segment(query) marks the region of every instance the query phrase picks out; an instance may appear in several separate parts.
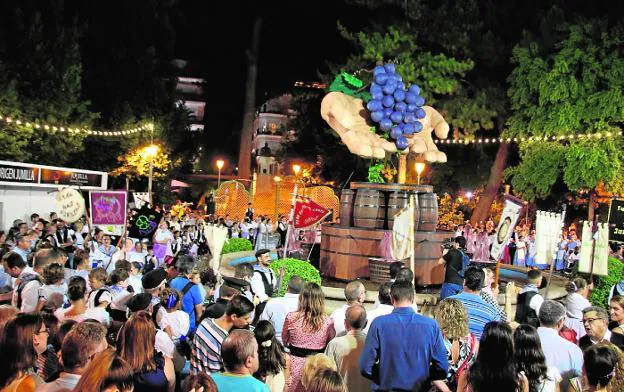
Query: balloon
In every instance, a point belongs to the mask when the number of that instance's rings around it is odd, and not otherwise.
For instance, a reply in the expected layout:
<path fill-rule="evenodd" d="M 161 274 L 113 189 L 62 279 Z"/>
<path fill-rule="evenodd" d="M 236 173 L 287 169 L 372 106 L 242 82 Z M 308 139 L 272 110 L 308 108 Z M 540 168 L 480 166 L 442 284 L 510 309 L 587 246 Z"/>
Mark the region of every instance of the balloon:
<path fill-rule="evenodd" d="M 417 133 L 421 131 L 422 131 L 423 127 L 422 123 L 419 121 L 417 121 L 412 124 L 415 126 L 415 132 Z"/>
<path fill-rule="evenodd" d="M 403 133 L 407 135 L 410 135 L 414 133 L 415 131 L 415 124 L 413 123 L 408 123 L 403 126 Z"/>
<path fill-rule="evenodd" d="M 397 139 L 403 135 L 403 132 L 397 127 L 393 127 L 395 128 L 392 128 L 390 135 L 392 138 L 396 140 Z"/>
<path fill-rule="evenodd" d="M 397 74 L 397 81 L 402 82 L 403 80 L 401 75 L 397 73 L 396 76 Z"/>
<path fill-rule="evenodd" d="M 388 95 L 392 95 L 396 89 L 397 87 L 396 83 L 386 83 L 383 88 L 383 92 Z"/>
<path fill-rule="evenodd" d="M 396 71 L 396 67 L 395 64 L 391 63 L 386 63 L 384 66 L 385 70 L 388 72 L 394 73 Z"/>
<path fill-rule="evenodd" d="M 385 117 L 389 118 L 393 111 L 392 108 L 388 107 L 387 107 L 383 109 L 383 113 L 384 117 Z"/>
<path fill-rule="evenodd" d="M 384 73 L 386 72 L 384 67 L 382 66 L 377 66 L 374 68 L 373 75 L 375 75 L 375 76 L 379 74 Z"/>
<path fill-rule="evenodd" d="M 398 88 L 402 89 L 400 90 L 405 90 L 405 86 L 404 82 L 398 82 Z"/>
<path fill-rule="evenodd" d="M 401 136 L 397 138 L 395 143 L 397 147 L 397 149 L 402 150 L 406 149 L 408 146 L 408 142 L 405 136 Z"/>
<path fill-rule="evenodd" d="M 407 107 L 406 111 L 409 112 L 414 112 L 418 109 L 417 105 L 413 104 L 408 104 Z"/>
<path fill-rule="evenodd" d="M 380 90 L 380 91 L 371 92 L 371 97 L 374 99 L 382 100 L 384 96 L 383 91 Z"/>
<path fill-rule="evenodd" d="M 390 117 L 393 122 L 397 124 L 401 122 L 403 120 L 403 116 L 401 112 L 396 111 L 392 113 Z"/>
<path fill-rule="evenodd" d="M 395 101 L 400 102 L 405 100 L 406 96 L 405 92 L 403 90 L 399 89 L 396 89 L 394 93 L 394 97 Z"/>
<path fill-rule="evenodd" d="M 380 85 L 385 85 L 388 80 L 388 75 L 384 73 L 380 73 L 380 74 L 375 75 L 374 79 L 376 83 L 377 83 Z"/>
<path fill-rule="evenodd" d="M 397 102 L 394 106 L 395 111 L 402 112 L 406 112 L 407 105 L 403 102 Z"/>
<path fill-rule="evenodd" d="M 418 106 L 423 106 L 425 102 L 424 98 L 420 96 L 417 96 L 416 99 L 415 104 Z"/>
<path fill-rule="evenodd" d="M 409 89 L 409 91 L 417 95 L 420 93 L 420 89 L 418 85 L 412 84 Z"/>
<path fill-rule="evenodd" d="M 415 104 L 417 95 L 410 91 L 406 92 L 405 101 L 406 102 L 409 104 Z M 371 91 L 372 93 L 372 89 L 371 87 Z"/>
<path fill-rule="evenodd" d="M 376 99 L 371 99 L 367 104 L 367 109 L 372 112 L 380 110 L 384 109 L 383 108 L 382 103 L 381 101 Z"/>
<path fill-rule="evenodd" d="M 426 115 L 425 111 L 421 108 L 418 108 L 415 112 L 416 117 L 419 119 L 421 119 L 425 117 Z"/>
<path fill-rule="evenodd" d="M 380 121 L 380 129 L 384 131 L 388 131 L 393 127 L 393 123 L 390 119 L 386 118 L 385 118 Z"/>
<path fill-rule="evenodd" d="M 385 95 L 382 101 L 383 106 L 387 107 L 388 108 L 393 107 L 394 103 L 394 100 L 392 96 L 388 95 Z"/>
<path fill-rule="evenodd" d="M 373 111 L 371 114 L 371 118 L 374 122 L 378 123 L 384 118 L 384 114 L 383 110 L 376 110 L 378 111 Z"/>

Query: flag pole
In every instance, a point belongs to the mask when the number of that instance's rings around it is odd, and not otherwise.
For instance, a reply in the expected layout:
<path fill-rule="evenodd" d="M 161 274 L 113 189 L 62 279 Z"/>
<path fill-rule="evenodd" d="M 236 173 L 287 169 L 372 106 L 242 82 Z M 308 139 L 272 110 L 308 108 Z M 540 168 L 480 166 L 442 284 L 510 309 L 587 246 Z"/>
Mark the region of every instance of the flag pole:
<path fill-rule="evenodd" d="M 410 264 L 410 268 L 412 272 L 414 272 L 415 266 L 415 233 L 414 228 L 415 230 L 414 219 L 414 195 L 413 192 L 410 196 L 409 202 L 410 230 L 411 241 Z"/>
<path fill-rule="evenodd" d="M 292 198 L 291 203 L 291 208 L 289 214 L 287 230 L 286 237 L 284 245 L 283 253 L 283 257 L 281 258 L 285 259 L 287 255 L 288 244 L 290 235 L 291 227 L 291 226 L 294 222 L 293 223 L 294 213 L 294 208 L 296 201 L 298 189 L 298 184 L 295 184 Z"/>

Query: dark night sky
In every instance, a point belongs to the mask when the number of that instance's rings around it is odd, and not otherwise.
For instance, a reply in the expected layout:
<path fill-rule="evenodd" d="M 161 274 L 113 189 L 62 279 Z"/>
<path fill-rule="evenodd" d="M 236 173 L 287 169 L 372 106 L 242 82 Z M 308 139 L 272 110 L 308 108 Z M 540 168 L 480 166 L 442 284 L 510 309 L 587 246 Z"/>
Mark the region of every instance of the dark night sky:
<path fill-rule="evenodd" d="M 208 76 L 209 86 L 214 86 L 214 95 L 210 92 L 206 110 L 206 123 L 207 145 L 222 148 L 235 157 L 238 152 L 238 132 L 241 127 L 246 78 L 246 65 L 245 50 L 251 42 L 251 31 L 255 17 L 260 11 L 264 17 L 261 37 L 257 93 L 257 106 L 266 98 L 288 90 L 296 80 L 318 81 L 317 71 L 327 72 L 326 60 L 339 61 L 347 55 L 350 46 L 340 36 L 337 29 L 337 20 L 350 27 L 365 21 L 358 22 L 352 7 L 348 7 L 338 0 L 325 7 L 320 6 L 324 2 L 276 1 L 264 2 L 261 10 L 245 7 L 239 2 L 220 2 L 219 11 L 215 10 L 213 3 L 202 0 L 185 0 L 180 3 L 180 15 L 174 26 L 176 33 L 176 56 L 196 62 Z"/>

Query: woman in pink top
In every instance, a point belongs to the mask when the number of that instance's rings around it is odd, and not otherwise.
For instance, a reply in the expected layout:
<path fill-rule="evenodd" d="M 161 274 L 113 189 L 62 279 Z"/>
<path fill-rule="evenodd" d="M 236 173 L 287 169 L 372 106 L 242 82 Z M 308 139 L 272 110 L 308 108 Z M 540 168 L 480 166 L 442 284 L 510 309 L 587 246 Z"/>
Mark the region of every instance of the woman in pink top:
<path fill-rule="evenodd" d="M 286 317 L 282 333 L 283 344 L 288 347 L 291 354 L 289 392 L 305 392 L 301 382 L 301 376 L 306 357 L 318 353 L 323 353 L 328 343 L 335 335 L 335 331 L 332 319 L 324 314 L 324 295 L 320 286 L 314 283 L 306 283 L 299 296 L 299 303 L 297 311 L 289 313 Z"/>

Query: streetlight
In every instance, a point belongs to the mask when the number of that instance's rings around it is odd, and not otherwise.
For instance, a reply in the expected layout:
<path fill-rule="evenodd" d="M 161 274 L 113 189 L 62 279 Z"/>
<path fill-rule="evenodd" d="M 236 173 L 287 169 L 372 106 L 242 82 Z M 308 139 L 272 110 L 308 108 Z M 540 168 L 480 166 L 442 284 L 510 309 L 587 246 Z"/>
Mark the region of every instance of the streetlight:
<path fill-rule="evenodd" d="M 425 163 L 421 162 L 416 162 L 415 164 L 415 168 L 417 175 L 417 184 L 420 185 L 420 181 L 421 175 L 425 168 Z"/>
<path fill-rule="evenodd" d="M 301 170 L 301 166 L 298 164 L 293 164 L 292 167 L 293 172 L 294 172 L 297 178 Z"/>
<path fill-rule="evenodd" d="M 223 167 L 225 162 L 224 161 L 219 159 L 219 160 L 216 161 L 216 164 L 218 168 L 218 189 L 220 186 L 220 182 L 221 170 Z"/>
<path fill-rule="evenodd" d="M 276 222 L 279 218 L 279 213 L 280 193 L 280 187 L 281 177 L 277 176 L 276 176 L 272 179 L 275 181 L 276 187 L 276 192 L 275 211 L 275 216 Z"/>
<path fill-rule="evenodd" d="M 152 187 L 153 175 L 153 158 L 157 155 L 158 151 L 158 146 L 153 144 L 152 144 L 144 148 L 144 152 L 149 158 L 149 171 L 148 188 L 149 202 L 151 208 L 153 205 Z"/>

